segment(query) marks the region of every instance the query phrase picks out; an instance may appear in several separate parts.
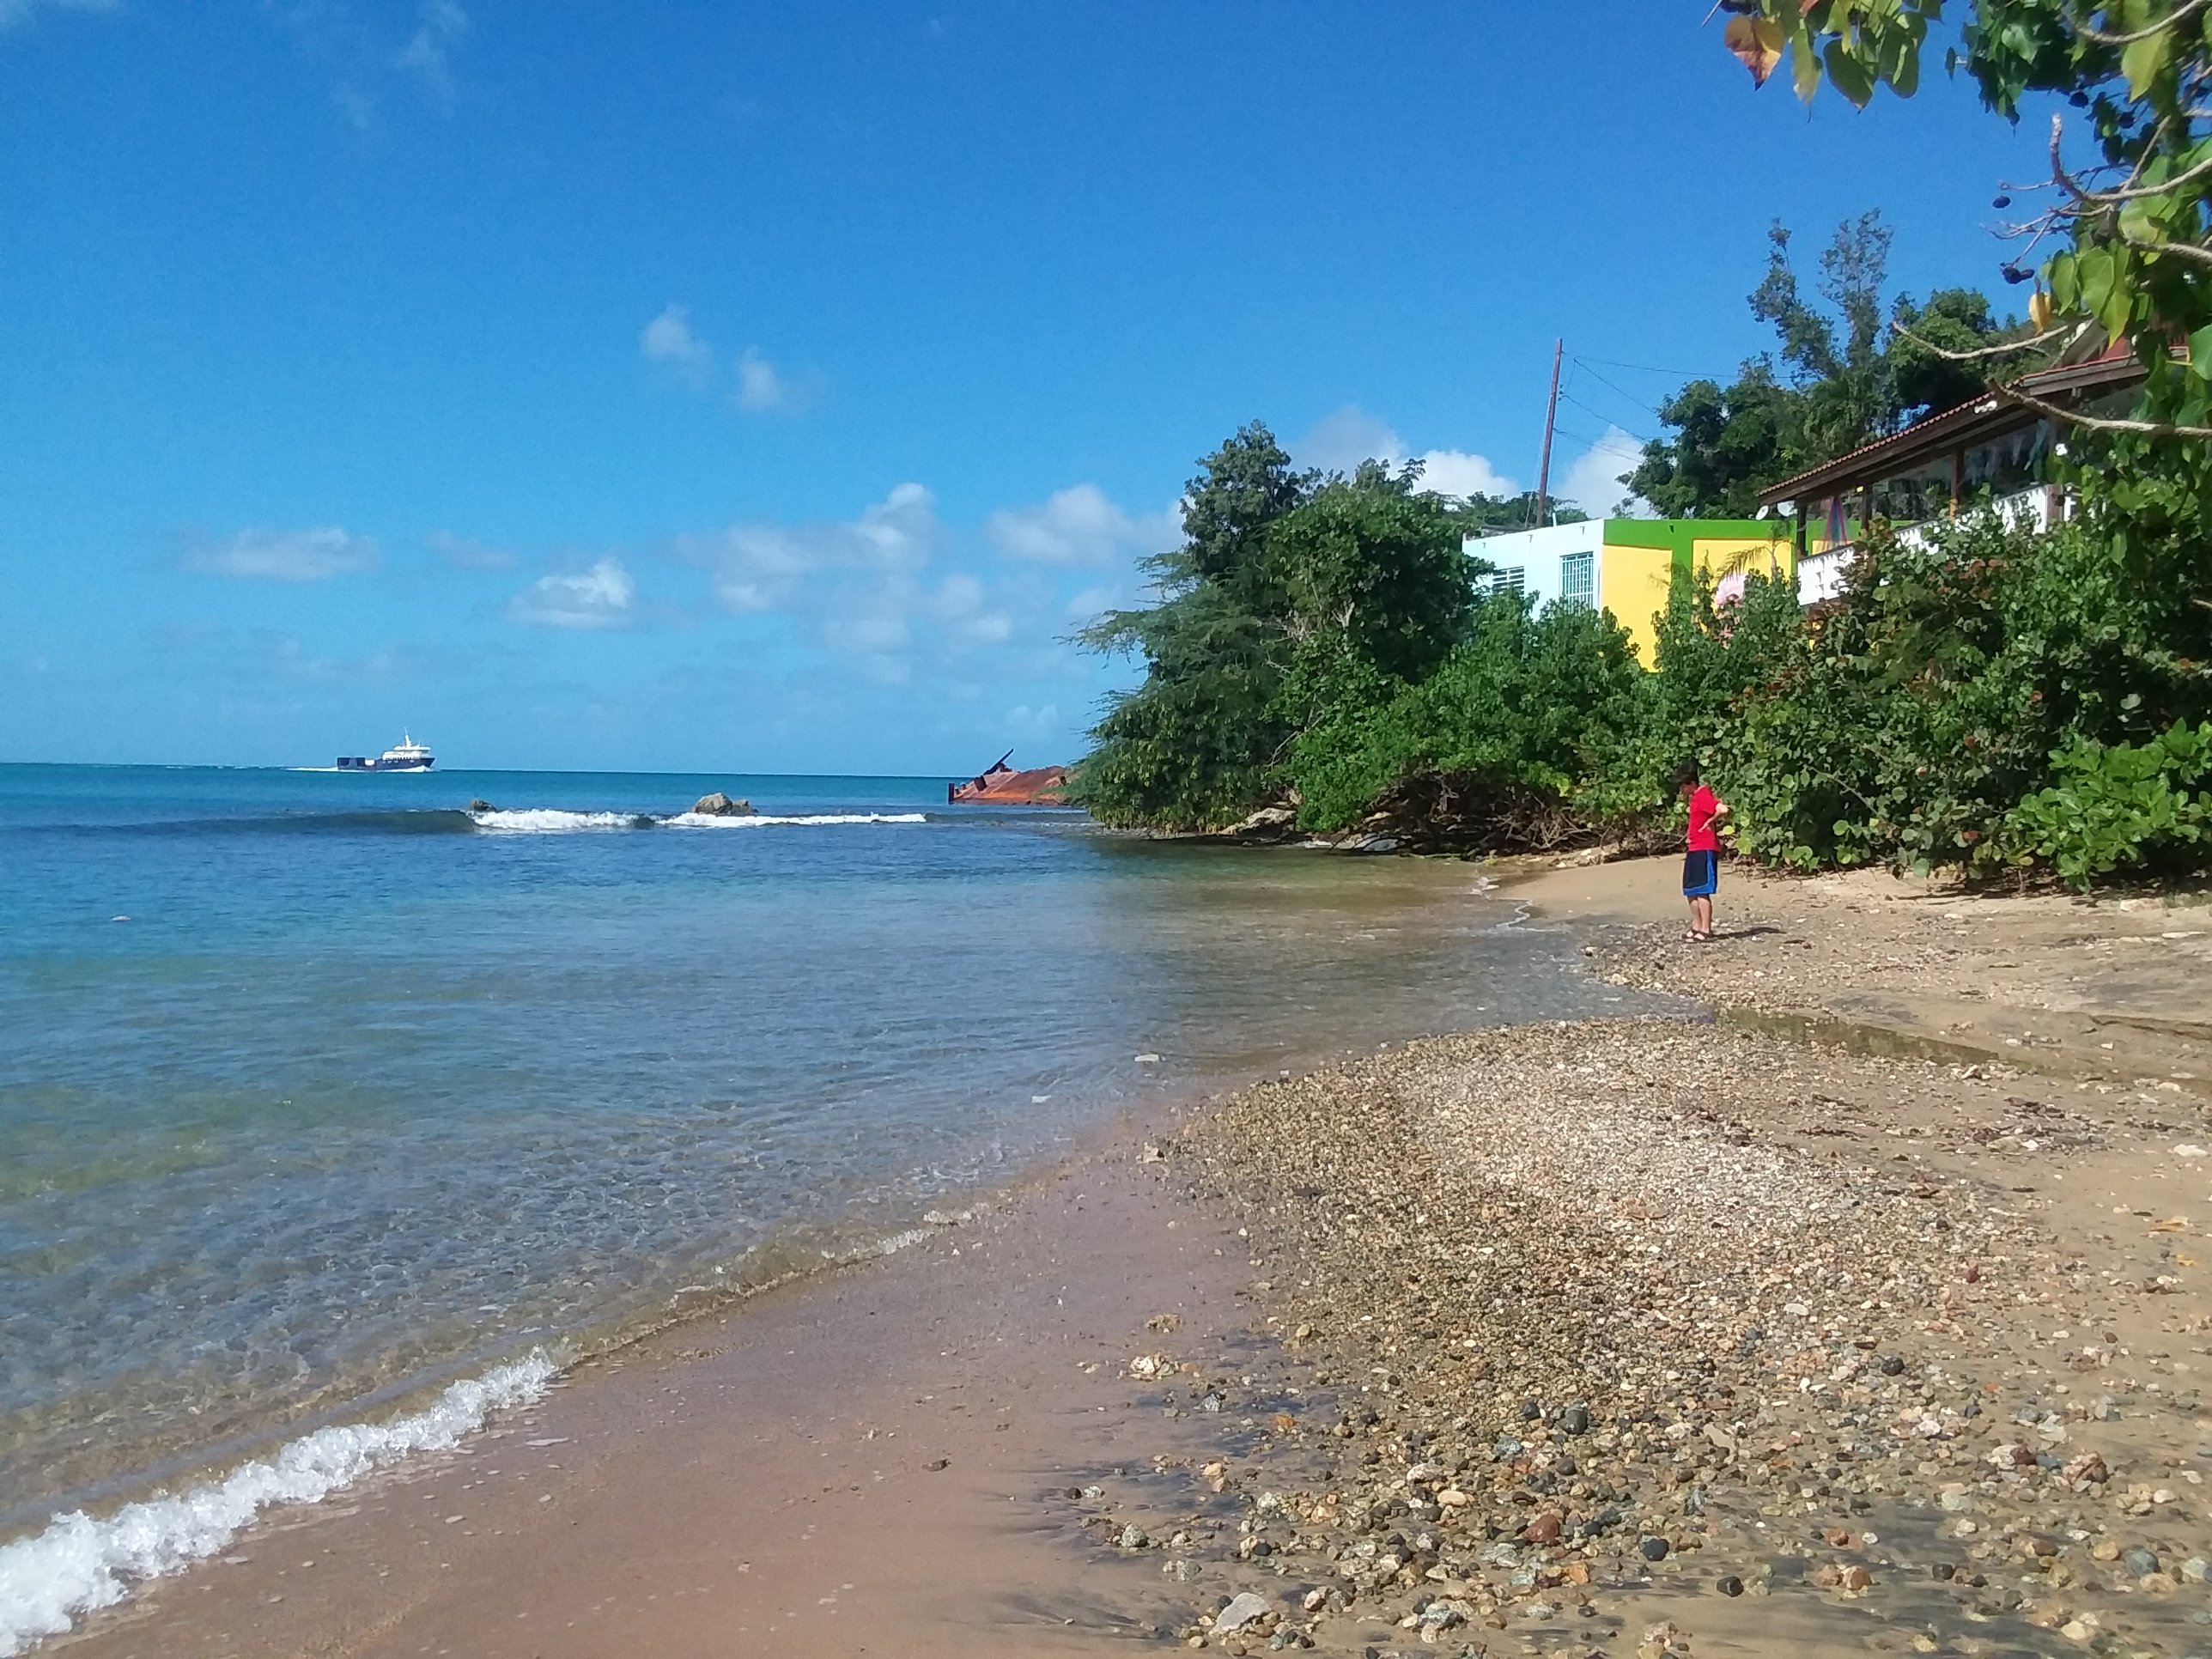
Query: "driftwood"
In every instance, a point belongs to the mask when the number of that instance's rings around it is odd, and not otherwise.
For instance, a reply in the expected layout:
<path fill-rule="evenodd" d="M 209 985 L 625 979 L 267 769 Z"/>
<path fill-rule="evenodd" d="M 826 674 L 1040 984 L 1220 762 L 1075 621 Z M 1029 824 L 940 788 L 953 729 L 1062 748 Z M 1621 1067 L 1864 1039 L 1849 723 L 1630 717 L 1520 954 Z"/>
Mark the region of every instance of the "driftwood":
<path fill-rule="evenodd" d="M 1363 833 L 1391 836 L 1405 851 L 1471 853 L 1554 851 L 1595 844 L 1602 837 L 1556 793 L 1473 772 L 1429 771 L 1409 776 L 1382 793 L 1360 827 Z"/>

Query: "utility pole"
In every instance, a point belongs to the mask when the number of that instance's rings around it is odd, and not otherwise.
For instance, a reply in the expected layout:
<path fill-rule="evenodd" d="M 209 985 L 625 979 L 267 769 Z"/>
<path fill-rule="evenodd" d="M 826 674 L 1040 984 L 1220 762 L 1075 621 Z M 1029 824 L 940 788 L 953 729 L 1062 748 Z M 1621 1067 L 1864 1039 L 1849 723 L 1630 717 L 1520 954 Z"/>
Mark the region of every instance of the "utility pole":
<path fill-rule="evenodd" d="M 1548 523 L 1549 514 L 1548 482 L 1553 448 L 1564 342 L 1562 337 L 1556 341 L 1541 454 L 1535 511 L 1535 527 L 1542 527 Z"/>

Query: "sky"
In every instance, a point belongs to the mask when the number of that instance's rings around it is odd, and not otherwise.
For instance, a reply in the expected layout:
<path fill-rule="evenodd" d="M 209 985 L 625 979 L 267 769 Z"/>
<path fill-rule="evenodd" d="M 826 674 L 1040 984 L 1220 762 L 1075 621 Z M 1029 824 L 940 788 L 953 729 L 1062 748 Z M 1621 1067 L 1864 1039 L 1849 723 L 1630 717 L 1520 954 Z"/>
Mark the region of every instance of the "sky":
<path fill-rule="evenodd" d="M 1796 228 L 1804 270 L 1840 219 L 1878 206 L 1895 229 L 1894 283 L 2001 289 L 1992 193 L 2042 172 L 2037 133 L 2010 129 L 1937 74 L 1912 103 L 1801 105 L 1781 80 L 1756 93 L 1698 0 L 1434 6 L 1277 0 L 613 5 L 535 0 L 0 0 L 0 760 L 316 765 L 416 736 L 447 766 L 965 775 L 1012 748 L 1018 765 L 1066 761 L 1131 665 L 1085 656 L 1070 635 L 1103 609 L 1143 602 L 1142 558 L 1176 540 L 1176 505 L 1203 454 L 1256 418 L 1309 465 L 1421 457 L 1441 489 L 1533 488 L 1554 340 L 1566 341 L 1554 492 L 1604 512 L 1668 391 L 1695 374 L 1723 377 L 1767 343 L 1746 308 L 1773 220 Z"/>

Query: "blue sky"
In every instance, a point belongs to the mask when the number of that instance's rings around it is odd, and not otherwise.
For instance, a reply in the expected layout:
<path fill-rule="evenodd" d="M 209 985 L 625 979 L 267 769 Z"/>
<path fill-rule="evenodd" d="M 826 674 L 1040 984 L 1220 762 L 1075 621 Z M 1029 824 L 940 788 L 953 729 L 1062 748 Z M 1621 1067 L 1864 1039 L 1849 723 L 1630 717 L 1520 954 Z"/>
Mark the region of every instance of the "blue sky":
<path fill-rule="evenodd" d="M 1744 308 L 1772 218 L 1797 228 L 1806 266 L 1839 218 L 1879 205 L 1895 227 L 1898 283 L 1997 285 L 1994 186 L 2039 173 L 2036 149 L 1938 76 L 1914 104 L 1802 108 L 1779 82 L 1756 94 L 1696 3 L 1554 6 L 1267 3 L 582 4 L 566 0 L 0 0 L 0 759 L 310 763 L 418 735 L 449 765 L 960 773 L 1012 746 L 1030 763 L 1070 758 L 1118 669 L 1065 643 L 1085 616 L 1139 594 L 1134 561 L 1161 543 L 1196 459 L 1255 416 L 1314 463 L 1423 453 L 1441 484 L 1533 486 L 1553 338 L 1572 359 L 1555 474 L 1590 507 L 1685 372 L 1723 374 L 1765 343 Z"/>

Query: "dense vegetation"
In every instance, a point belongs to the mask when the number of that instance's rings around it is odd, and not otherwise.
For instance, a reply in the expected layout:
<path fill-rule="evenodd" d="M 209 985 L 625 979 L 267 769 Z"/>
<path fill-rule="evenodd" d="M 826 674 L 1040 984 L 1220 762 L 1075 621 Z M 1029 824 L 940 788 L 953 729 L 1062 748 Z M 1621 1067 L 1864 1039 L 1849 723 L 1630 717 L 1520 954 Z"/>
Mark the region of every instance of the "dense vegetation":
<path fill-rule="evenodd" d="M 2194 519 L 2162 527 L 2094 492 L 2080 519 L 2045 535 L 1985 511 L 1936 529 L 1923 546 L 1880 538 L 1863 552 L 1841 596 L 1807 615 L 1790 581 L 1752 577 L 1741 600 L 1717 610 L 1708 585 L 1680 579 L 1659 625 L 1656 672 L 1647 672 L 1609 613 L 1485 591 L 1463 508 L 1376 462 L 1346 477 L 1298 473 L 1264 427 L 1252 425 L 1209 458 L 1186 503 L 1187 542 L 1160 562 L 1163 603 L 1107 618 L 1091 635 L 1100 647 L 1141 652 L 1148 676 L 1108 710 L 1077 780 L 1077 798 L 1106 823 L 1176 831 L 1221 829 L 1276 804 L 1316 833 L 1373 823 L 1411 845 L 1489 849 L 1667 833 L 1669 775 L 1693 758 L 1736 807 L 1742 853 L 1802 869 L 1880 861 L 1988 873 L 2043 868 L 2078 884 L 2118 872 L 2149 875 L 2212 865 L 2212 611 L 2189 582 L 2141 580 L 2147 565 L 2178 575 L 2197 546 Z"/>
<path fill-rule="evenodd" d="M 1109 709 L 1077 780 L 1079 798 L 1106 822 L 1169 830 L 1217 829 L 1272 805 L 1318 831 L 1383 818 L 1420 844 L 1495 847 L 1650 832 L 1670 811 L 1664 781 L 1692 758 L 1735 803 L 1745 854 L 1803 869 L 1868 862 L 2052 872 L 2069 882 L 2212 868 L 2212 33 L 2203 0 L 1972 0 L 1947 59 L 2005 119 L 2042 98 L 2054 118 L 2051 185 L 2012 229 L 2047 258 L 2005 274 L 2033 288 L 2029 325 L 1999 322 L 1984 295 L 1954 289 L 1884 305 L 1887 234 L 1872 216 L 1844 227 L 1821 260 L 1820 310 L 1803 296 L 1778 228 L 1753 310 L 1776 331 L 1778 352 L 1746 364 L 1733 385 L 1692 381 L 1662 411 L 1671 431 L 1626 483 L 1668 514 L 1742 515 L 1765 485 L 2018 373 L 2089 324 L 2133 348 L 2146 376 L 2136 410 L 2087 416 L 2008 396 L 2065 421 L 2076 516 L 2049 534 L 1973 514 L 1911 545 L 1877 533 L 1836 599 L 1803 613 L 1793 584 L 1757 579 L 1724 611 L 1697 581 L 1677 580 L 1647 672 L 1612 617 L 1487 593 L 1462 540 L 1522 516 L 1423 493 L 1417 473 L 1370 464 L 1347 477 L 1302 474 L 1258 425 L 1208 459 L 1186 502 L 1186 545 L 1157 563 L 1162 603 L 1100 623 L 1090 642 L 1142 655 L 1146 679 Z M 1881 88 L 1913 96 L 1942 0 L 1723 0 L 1728 45 L 1762 83 L 1780 68 L 1808 99 L 1825 82 L 1863 106 Z"/>

